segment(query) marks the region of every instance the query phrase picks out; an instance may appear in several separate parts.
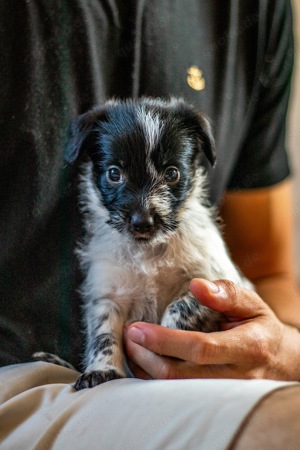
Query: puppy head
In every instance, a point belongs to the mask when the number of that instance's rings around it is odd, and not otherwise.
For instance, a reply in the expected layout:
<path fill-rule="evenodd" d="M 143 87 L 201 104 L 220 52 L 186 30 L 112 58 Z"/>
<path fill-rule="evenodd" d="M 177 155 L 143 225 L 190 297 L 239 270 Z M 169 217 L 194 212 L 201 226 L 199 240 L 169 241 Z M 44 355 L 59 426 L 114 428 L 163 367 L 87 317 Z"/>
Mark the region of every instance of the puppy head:
<path fill-rule="evenodd" d="M 70 165 L 82 155 L 88 156 L 93 164 L 93 183 L 102 205 L 106 208 L 109 214 L 109 224 L 121 232 L 140 242 L 160 241 L 177 228 L 181 210 L 195 183 L 196 170 L 199 165 L 201 152 L 203 152 L 212 165 L 215 160 L 214 144 L 209 123 L 204 116 L 182 101 L 174 100 L 167 102 L 159 100 L 144 99 L 136 102 L 131 101 L 121 102 L 113 101 L 92 110 L 74 120 L 71 125 L 70 142 L 66 152 L 66 160 Z"/>

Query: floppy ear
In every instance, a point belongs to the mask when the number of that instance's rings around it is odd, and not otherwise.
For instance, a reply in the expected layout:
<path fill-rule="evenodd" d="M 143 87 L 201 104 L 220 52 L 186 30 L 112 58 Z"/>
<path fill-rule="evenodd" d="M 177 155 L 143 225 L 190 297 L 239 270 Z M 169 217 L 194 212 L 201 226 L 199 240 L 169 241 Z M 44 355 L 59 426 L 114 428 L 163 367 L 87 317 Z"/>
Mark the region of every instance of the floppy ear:
<path fill-rule="evenodd" d="M 211 125 L 209 119 L 204 115 L 200 113 L 196 113 L 197 120 L 198 126 L 197 125 L 198 130 L 196 130 L 199 138 L 200 144 L 201 149 L 204 153 L 211 165 L 214 166 L 216 159 L 216 154 L 215 141 L 213 136 L 212 131 Z"/>
<path fill-rule="evenodd" d="M 87 144 L 90 137 L 91 137 L 96 124 L 100 121 L 106 120 L 107 114 L 107 109 L 101 106 L 93 109 L 77 117 L 71 122 L 69 127 L 68 142 L 65 151 L 65 160 L 69 165 L 73 164 L 78 157 L 82 154 L 88 145 Z"/>
<path fill-rule="evenodd" d="M 209 119 L 203 114 L 198 111 L 192 106 L 180 99 L 176 100 L 171 101 L 177 110 L 178 113 L 185 118 L 185 121 L 188 127 L 195 133 L 197 137 L 199 150 L 204 152 L 205 155 L 212 166 L 214 165 L 216 160 L 215 141 L 213 136 L 212 131 L 211 125 Z"/>

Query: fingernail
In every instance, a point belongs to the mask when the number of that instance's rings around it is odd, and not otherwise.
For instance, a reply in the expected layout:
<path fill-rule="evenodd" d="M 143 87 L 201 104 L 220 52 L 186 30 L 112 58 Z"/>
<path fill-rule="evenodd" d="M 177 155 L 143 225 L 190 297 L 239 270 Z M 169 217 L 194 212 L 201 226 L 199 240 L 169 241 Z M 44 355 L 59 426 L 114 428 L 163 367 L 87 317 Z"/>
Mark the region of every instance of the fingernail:
<path fill-rule="evenodd" d="M 129 327 L 127 331 L 127 336 L 133 341 L 137 343 L 142 343 L 144 339 L 144 332 L 140 329 L 136 327 Z"/>
<path fill-rule="evenodd" d="M 211 293 L 216 294 L 220 293 L 220 287 L 216 284 L 213 282 L 206 280 L 204 280 L 204 283 L 207 287 Z"/>

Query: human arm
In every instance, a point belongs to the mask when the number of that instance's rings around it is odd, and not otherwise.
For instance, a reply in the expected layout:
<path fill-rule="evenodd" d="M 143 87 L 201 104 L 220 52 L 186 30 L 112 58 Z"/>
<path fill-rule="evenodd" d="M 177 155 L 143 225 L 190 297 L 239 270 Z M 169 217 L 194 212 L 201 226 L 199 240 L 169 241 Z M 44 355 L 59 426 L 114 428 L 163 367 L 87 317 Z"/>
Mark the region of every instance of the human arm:
<path fill-rule="evenodd" d="M 297 287 L 293 263 L 293 218 L 292 189 L 290 181 L 285 181 L 273 187 L 253 190 L 232 192 L 225 195 L 221 212 L 225 224 L 224 229 L 225 237 L 233 259 L 243 272 L 254 284 L 257 292 L 271 308 L 282 322 L 297 325 L 300 329 L 300 297 Z"/>

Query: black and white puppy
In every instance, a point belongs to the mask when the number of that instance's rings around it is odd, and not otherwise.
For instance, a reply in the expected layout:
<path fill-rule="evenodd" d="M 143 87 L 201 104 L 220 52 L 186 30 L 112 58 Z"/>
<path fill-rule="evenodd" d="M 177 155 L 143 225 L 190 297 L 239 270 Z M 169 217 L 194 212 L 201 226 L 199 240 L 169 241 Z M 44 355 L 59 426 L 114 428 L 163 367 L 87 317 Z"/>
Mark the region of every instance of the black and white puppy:
<path fill-rule="evenodd" d="M 208 332 L 219 330 L 221 315 L 199 304 L 189 291 L 189 282 L 194 276 L 212 280 L 225 278 L 245 287 L 251 287 L 250 283 L 241 275 L 230 259 L 212 212 L 207 206 L 205 194 L 205 174 L 199 163 L 202 151 L 212 165 L 215 160 L 214 142 L 208 120 L 201 114 L 181 100 L 164 101 L 157 99 L 143 99 L 139 101 L 111 101 L 80 116 L 72 123 L 70 143 L 67 150 L 66 159 L 70 165 L 79 158 L 83 158 L 80 186 L 80 198 L 87 235 L 78 252 L 85 275 L 82 291 L 85 307 L 85 319 L 87 338 L 85 362 L 85 371 L 75 385 L 76 389 L 92 387 L 108 380 L 124 377 L 126 373 L 122 343 L 123 325 L 138 321 L 159 323 L 166 327 Z"/>

